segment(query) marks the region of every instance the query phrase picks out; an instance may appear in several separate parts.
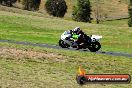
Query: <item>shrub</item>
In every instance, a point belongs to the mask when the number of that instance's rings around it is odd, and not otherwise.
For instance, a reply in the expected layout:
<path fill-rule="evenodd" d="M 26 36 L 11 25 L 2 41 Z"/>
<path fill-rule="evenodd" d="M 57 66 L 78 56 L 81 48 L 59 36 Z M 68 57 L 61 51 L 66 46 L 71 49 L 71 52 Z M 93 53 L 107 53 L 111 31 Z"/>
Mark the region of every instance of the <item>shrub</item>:
<path fill-rule="evenodd" d="M 131 0 L 129 5 L 128 8 L 129 15 L 128 26 L 131 27 L 132 27 L 132 0 Z"/>
<path fill-rule="evenodd" d="M 67 11 L 67 6 L 65 0 L 47 0 L 45 4 L 46 11 L 51 15 L 55 16 L 56 17 L 64 17 L 64 16 Z"/>
<path fill-rule="evenodd" d="M 88 0 L 77 0 L 77 4 L 78 5 L 74 6 L 72 16 L 73 20 L 83 22 L 91 22 L 91 16 L 90 18 L 91 12 L 91 8 L 90 1 Z"/>
<path fill-rule="evenodd" d="M 17 1 L 18 0 L 0 0 L 0 4 L 2 5 L 9 6 L 10 7 L 14 5 L 11 5 Z"/>
<path fill-rule="evenodd" d="M 32 11 L 37 10 L 39 9 L 40 1 L 42 0 L 23 0 L 23 5 L 24 5 L 23 9 Z"/>

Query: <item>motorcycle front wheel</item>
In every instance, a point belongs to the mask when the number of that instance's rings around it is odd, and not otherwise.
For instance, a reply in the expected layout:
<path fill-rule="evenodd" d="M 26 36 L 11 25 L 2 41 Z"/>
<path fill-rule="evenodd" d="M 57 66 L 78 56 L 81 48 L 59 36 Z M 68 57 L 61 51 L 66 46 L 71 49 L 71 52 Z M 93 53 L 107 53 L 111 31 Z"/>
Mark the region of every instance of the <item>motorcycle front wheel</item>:
<path fill-rule="evenodd" d="M 64 41 L 60 39 L 59 42 L 59 46 L 63 48 L 68 48 L 70 46 L 64 42 Z"/>

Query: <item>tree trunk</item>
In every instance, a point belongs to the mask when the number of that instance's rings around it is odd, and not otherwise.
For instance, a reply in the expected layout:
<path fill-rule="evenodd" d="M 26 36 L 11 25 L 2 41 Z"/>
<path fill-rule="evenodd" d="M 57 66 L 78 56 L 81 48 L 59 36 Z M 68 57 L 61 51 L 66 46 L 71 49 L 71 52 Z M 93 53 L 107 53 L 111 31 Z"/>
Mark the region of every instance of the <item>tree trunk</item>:
<path fill-rule="evenodd" d="M 39 8 L 39 10 L 44 10 L 45 0 L 41 0 Z"/>
<path fill-rule="evenodd" d="M 97 15 L 96 19 L 96 23 L 99 24 L 100 21 L 99 16 L 99 0 L 96 0 L 96 15 Z"/>

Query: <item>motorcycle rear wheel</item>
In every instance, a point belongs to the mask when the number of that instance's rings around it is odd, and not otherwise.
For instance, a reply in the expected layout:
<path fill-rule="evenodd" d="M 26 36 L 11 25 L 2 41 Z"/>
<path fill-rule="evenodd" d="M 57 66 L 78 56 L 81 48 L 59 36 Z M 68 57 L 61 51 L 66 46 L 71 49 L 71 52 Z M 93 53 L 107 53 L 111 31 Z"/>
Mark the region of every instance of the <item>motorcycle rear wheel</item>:
<path fill-rule="evenodd" d="M 101 44 L 98 42 L 92 42 L 88 48 L 91 52 L 95 52 L 99 50 L 101 48 Z"/>

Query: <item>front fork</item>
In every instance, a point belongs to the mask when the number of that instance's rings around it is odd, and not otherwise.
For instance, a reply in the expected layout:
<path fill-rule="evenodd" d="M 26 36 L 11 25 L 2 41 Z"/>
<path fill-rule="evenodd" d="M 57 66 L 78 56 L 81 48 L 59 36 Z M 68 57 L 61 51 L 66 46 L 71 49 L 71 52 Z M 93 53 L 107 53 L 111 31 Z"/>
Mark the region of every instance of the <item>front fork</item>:
<path fill-rule="evenodd" d="M 71 46 L 72 46 L 72 42 L 68 40 L 63 40 L 64 42 Z"/>

